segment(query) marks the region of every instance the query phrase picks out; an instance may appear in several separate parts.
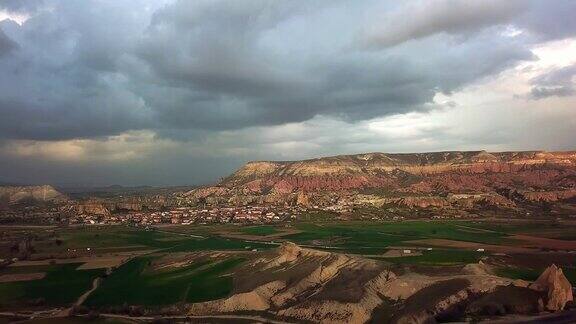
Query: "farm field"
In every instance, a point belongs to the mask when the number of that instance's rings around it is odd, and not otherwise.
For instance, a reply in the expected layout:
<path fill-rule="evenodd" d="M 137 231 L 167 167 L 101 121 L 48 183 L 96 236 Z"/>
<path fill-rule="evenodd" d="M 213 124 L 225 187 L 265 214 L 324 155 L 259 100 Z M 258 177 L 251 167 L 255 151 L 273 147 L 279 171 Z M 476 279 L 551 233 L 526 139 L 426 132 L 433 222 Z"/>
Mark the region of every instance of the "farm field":
<path fill-rule="evenodd" d="M 439 239 L 496 245 L 517 246 L 524 246 L 527 238 L 523 234 L 535 237 L 548 238 L 553 231 L 558 236 L 557 240 L 562 240 L 562 237 L 571 237 L 572 232 L 576 231 L 576 226 L 551 224 L 546 225 L 522 223 L 518 224 L 505 224 L 489 222 L 467 221 L 422 221 L 384 222 L 378 223 L 354 221 L 343 222 L 339 221 L 330 222 L 296 223 L 290 229 L 292 233 L 281 235 L 287 229 L 270 225 L 262 226 L 236 227 L 235 237 L 239 237 L 243 234 L 252 236 L 257 235 L 261 236 L 261 240 L 266 240 L 266 236 L 272 236 L 277 239 L 288 240 L 296 243 L 331 247 L 360 252 L 362 248 L 385 248 L 392 245 L 404 244 L 405 242 L 428 239 Z M 539 230 L 545 234 L 540 235 Z"/>
<path fill-rule="evenodd" d="M 34 249 L 30 260 L 59 259 L 66 259 L 86 257 L 112 257 L 138 251 L 144 253 L 152 251 L 168 250 L 173 252 L 207 250 L 226 250 L 265 249 L 271 246 L 256 242 L 249 242 L 245 239 L 225 238 L 220 237 L 210 232 L 204 232 L 205 236 L 190 235 L 186 233 L 173 232 L 155 228 L 147 229 L 123 226 L 116 226 L 93 226 L 41 229 L 32 229 L 28 232 L 36 238 L 33 245 Z"/>
<path fill-rule="evenodd" d="M 174 252 L 199 251 L 204 250 L 240 250 L 263 249 L 267 249 L 274 246 L 260 242 L 252 242 L 231 238 L 224 238 L 216 236 L 211 236 L 203 239 L 190 239 L 180 243 L 165 251 Z"/>
<path fill-rule="evenodd" d="M 224 275 L 244 260 L 240 258 L 231 258 L 219 261 L 209 260 L 194 263 L 190 265 L 168 270 L 153 270 L 154 257 L 140 257 L 132 260 L 115 271 L 88 299 L 86 304 L 90 306 L 109 306 L 126 304 L 135 305 L 164 305 L 182 302 L 197 302 L 219 298 L 227 295 L 232 289 L 232 278 Z"/>
<path fill-rule="evenodd" d="M 92 282 L 95 278 L 104 274 L 104 269 L 80 270 L 75 269 L 81 264 L 75 263 L 71 264 L 65 264 L 42 266 L 33 266 L 11 267 L 0 269 L 0 274 L 18 273 L 19 274 L 45 272 L 44 278 L 36 280 L 7 282 L 0 283 L 0 307 L 17 306 L 35 304 L 51 306 L 59 306 L 68 305 L 73 302 L 92 285 Z"/>
<path fill-rule="evenodd" d="M 495 253 L 524 253 L 538 250 L 551 251 L 573 250 L 576 245 L 575 241 L 563 240 L 562 237 L 570 238 L 576 230 L 576 226 L 572 223 L 566 224 L 546 223 L 538 224 L 516 221 L 511 224 L 499 221 L 426 221 L 383 222 L 341 221 L 323 221 L 319 222 L 305 222 L 286 225 L 227 226 L 223 229 L 213 226 L 202 226 L 173 229 L 182 233 L 212 235 L 238 240 L 258 241 L 277 244 L 282 241 L 289 241 L 308 247 L 370 256 L 384 254 L 389 248 L 425 248 L 432 247 L 452 251 L 474 251 L 481 249 Z M 425 258 L 415 259 L 411 259 L 426 262 Z M 178 249 L 186 249 L 185 243 Z"/>
<path fill-rule="evenodd" d="M 361 254 L 365 255 L 382 254 L 390 247 L 412 245 L 409 241 L 431 238 L 442 238 L 472 242 L 500 244 L 512 241 L 503 233 L 477 231 L 462 227 L 450 222 L 410 222 L 394 223 L 338 222 L 322 222 L 320 223 L 303 223 L 295 224 L 292 229 L 293 233 L 282 236 L 278 235 L 283 229 L 279 229 L 275 232 L 270 231 L 268 226 L 264 231 L 259 227 L 253 227 L 241 228 L 238 234 L 246 233 L 248 229 L 252 235 L 256 230 L 260 232 L 261 240 L 266 240 L 265 232 L 274 233 L 272 241 L 281 240 L 287 240 L 302 245 L 322 249 L 329 249 L 347 253 Z"/>
<path fill-rule="evenodd" d="M 256 226 L 244 227 L 241 232 L 251 235 L 257 235 L 264 236 L 279 233 L 279 232 L 274 226 L 268 225 L 262 225 L 260 226 Z"/>
<path fill-rule="evenodd" d="M 164 226 L 150 229 L 122 226 L 97 226 L 58 228 L 38 228 L 32 233 L 39 239 L 33 242 L 34 251 L 28 260 L 22 260 L 0 270 L 0 275 L 10 275 L 14 278 L 35 279 L 0 283 L 0 309 L 17 309 L 21 307 L 59 307 L 70 305 L 92 287 L 93 280 L 100 276 L 104 278 L 83 304 L 88 307 L 111 310 L 122 305 L 135 305 L 156 309 L 163 306 L 215 300 L 229 295 L 236 287 L 234 274 L 248 260 L 266 253 L 286 240 L 305 247 L 339 253 L 354 254 L 376 260 L 384 266 L 408 271 L 441 272 L 445 269 L 457 269 L 471 263 L 484 262 L 491 265 L 497 275 L 514 279 L 534 280 L 547 265 L 554 263 L 562 267 L 569 281 L 576 282 L 576 254 L 569 252 L 575 241 L 560 239 L 573 236 L 576 226 L 570 224 L 537 226 L 532 224 L 470 221 L 407 221 L 401 222 L 319 221 L 270 225 L 232 225 Z M 111 274 L 104 276 L 108 268 Z"/>

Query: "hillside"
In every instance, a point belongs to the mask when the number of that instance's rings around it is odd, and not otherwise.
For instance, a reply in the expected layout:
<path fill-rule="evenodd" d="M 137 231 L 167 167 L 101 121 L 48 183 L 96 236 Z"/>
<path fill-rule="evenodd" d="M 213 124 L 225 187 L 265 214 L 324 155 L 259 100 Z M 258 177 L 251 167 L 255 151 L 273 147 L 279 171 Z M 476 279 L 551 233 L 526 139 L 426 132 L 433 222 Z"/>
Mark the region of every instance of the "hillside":
<path fill-rule="evenodd" d="M 480 202 L 513 208 L 516 201 L 543 202 L 553 202 L 573 199 L 576 195 L 576 152 L 544 152 L 538 151 L 504 152 L 470 151 L 466 152 L 446 152 L 402 154 L 373 153 L 328 157 L 299 161 L 260 161 L 248 163 L 215 186 L 193 190 L 187 193 L 189 197 L 215 203 L 285 203 L 323 205 L 339 204 L 354 205 L 362 204 L 375 205 L 397 204 L 413 207 L 444 207 L 458 203 L 468 205 Z"/>
<path fill-rule="evenodd" d="M 24 202 L 49 202 L 47 201 L 59 202 L 68 200 L 67 196 L 59 192 L 53 187 L 49 185 L 41 185 L 39 186 L 0 186 L 0 203 L 9 205 Z"/>

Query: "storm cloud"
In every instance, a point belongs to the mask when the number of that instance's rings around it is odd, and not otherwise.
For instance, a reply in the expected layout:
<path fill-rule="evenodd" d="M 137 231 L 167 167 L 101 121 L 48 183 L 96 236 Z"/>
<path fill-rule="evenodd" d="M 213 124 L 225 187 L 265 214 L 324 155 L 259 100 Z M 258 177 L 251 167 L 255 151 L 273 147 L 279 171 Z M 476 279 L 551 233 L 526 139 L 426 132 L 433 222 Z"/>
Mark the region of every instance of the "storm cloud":
<path fill-rule="evenodd" d="M 269 129 L 321 120 L 349 125 L 353 128 L 372 120 L 410 114 L 424 114 L 445 109 L 460 110 L 460 105 L 440 103 L 438 97 L 447 97 L 522 65 L 539 61 L 533 48 L 549 42 L 570 39 L 576 35 L 576 23 L 572 16 L 576 9 L 575 1 L 469 1 L 463 0 L 395 1 L 294 1 L 248 0 L 240 1 L 130 0 L 74 1 L 48 0 L 0 0 L 0 12 L 27 17 L 21 24 L 9 19 L 0 22 L 0 139 L 5 144 L 0 159 L 14 159 L 13 143 L 83 141 L 83 147 L 130 134 L 148 134 L 146 140 L 194 145 L 199 152 L 231 133 L 253 134 L 246 142 L 254 141 L 253 129 Z M 532 77 L 528 96 L 533 99 L 574 96 L 573 67 L 559 67 Z M 228 153 L 242 151 L 242 145 L 228 141 Z M 166 159 L 176 156 L 174 152 L 162 151 Z M 84 150 L 91 155 L 112 153 Z"/>

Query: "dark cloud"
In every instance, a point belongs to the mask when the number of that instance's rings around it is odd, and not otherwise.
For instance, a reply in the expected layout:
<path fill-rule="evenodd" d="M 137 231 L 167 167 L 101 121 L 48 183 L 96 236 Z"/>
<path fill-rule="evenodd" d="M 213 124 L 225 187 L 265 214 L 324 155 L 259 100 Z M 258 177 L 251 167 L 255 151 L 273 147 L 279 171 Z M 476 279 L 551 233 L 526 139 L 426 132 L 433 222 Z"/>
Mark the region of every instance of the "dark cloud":
<path fill-rule="evenodd" d="M 514 22 L 518 28 L 524 29 L 533 35 L 537 37 L 537 41 L 546 41 L 566 38 L 567 37 L 572 37 L 576 35 L 576 20 L 573 18 L 576 11 L 576 2 L 572 0 L 556 0 L 552 2 L 544 0 L 533 0 L 525 2 L 530 5 L 530 10 L 526 11 L 521 15 Z"/>
<path fill-rule="evenodd" d="M 421 1 L 406 1 L 404 5 L 394 10 L 379 15 L 379 23 L 366 25 L 362 35 L 362 43 L 369 48 L 384 48 L 401 44 L 411 40 L 416 40 L 440 34 L 444 34 L 466 38 L 481 30 L 489 29 L 492 33 L 497 34 L 508 32 L 522 32 L 526 33 L 524 42 L 539 42 L 560 39 L 576 35 L 576 20 L 572 18 L 576 10 L 576 2 L 569 0 L 548 1 L 544 0 L 510 0 L 506 1 L 492 0 L 478 1 L 456 0 L 425 0 Z"/>
<path fill-rule="evenodd" d="M 44 0 L 0 0 L 0 10 L 5 10 L 10 12 L 21 13 L 33 13 L 35 12 L 44 5 Z"/>
<path fill-rule="evenodd" d="M 158 186 L 204 184 L 212 183 L 224 175 L 230 173 L 248 159 L 242 158 L 200 157 L 177 150 L 150 156 L 145 159 L 126 162 L 122 161 L 110 162 L 98 160 L 90 161 L 82 161 L 38 159 L 34 156 L 12 156 L 4 154 L 0 149 L 0 170 L 10 170 L 10 172 L 0 173 L 0 183 L 37 184 L 44 184 L 48 183 L 59 186 L 106 186 L 112 184 L 133 185 L 154 185 Z"/>
<path fill-rule="evenodd" d="M 199 145 L 197 151 L 214 150 L 214 139 L 244 131 L 253 139 L 264 129 L 317 120 L 335 120 L 351 127 L 382 117 L 425 112 L 439 108 L 435 98 L 450 95 L 478 82 L 492 78 L 526 61 L 537 59 L 531 50 L 540 43 L 575 36 L 575 1 L 511 0 L 348 1 L 344 0 L 297 1 L 254 0 L 232 1 L 142 0 L 86 1 L 38 0 L 0 0 L 0 10 L 26 20 L 21 25 L 8 19 L 0 23 L 0 139 L 13 143 L 28 140 L 50 143 L 67 140 L 104 141 L 112 137 L 133 132 L 155 134 L 146 140 Z M 530 98 L 574 95 L 573 69 L 561 68 L 533 80 Z M 165 151 L 162 156 L 145 156 L 151 162 L 136 165 L 128 182 L 162 164 L 161 159 L 173 160 L 174 172 L 182 170 L 185 159 L 197 159 L 199 165 L 212 163 L 209 158 Z M 348 138 L 350 134 L 336 134 L 309 133 L 327 140 L 310 144 L 312 154 L 325 144 L 324 155 L 336 150 L 341 141 L 330 142 L 330 138 Z M 366 138 L 357 133 L 346 149 L 368 142 L 367 150 L 380 144 L 380 138 Z M 121 168 L 91 166 L 85 169 L 100 175 L 106 170 L 116 175 Z M 432 139 L 450 136 L 448 129 L 439 130 L 435 136 L 423 131 L 417 133 Z M 446 101 L 457 112 L 467 107 L 449 97 Z M 0 147 L 0 162 L 12 163 L 15 155 L 3 155 Z M 243 146 L 223 145 L 231 151 L 250 149 Z M 89 151 L 85 155 L 112 155 L 117 153 Z M 266 143 L 283 148 L 291 143 Z M 414 139 L 411 148 L 423 143 Z M 494 135 L 494 143 L 505 137 Z M 250 158 L 242 155 L 236 162 Z M 28 156 L 30 169 L 34 159 Z"/>
<path fill-rule="evenodd" d="M 407 2 L 405 6 L 386 14 L 382 14 L 380 22 L 366 30 L 366 44 L 370 47 L 385 47 L 397 45 L 407 41 L 423 38 L 440 33 L 453 34 L 460 34 L 474 32 L 485 28 L 510 22 L 513 18 L 517 16 L 528 7 L 528 2 L 513 0 L 504 1 L 494 0 L 477 1 L 455 0 L 434 0 L 426 1 Z"/>
<path fill-rule="evenodd" d="M 560 86 L 556 87 L 536 87 L 532 88 L 531 93 L 531 98 L 536 99 L 536 100 L 554 96 L 559 97 L 563 97 L 572 96 L 576 94 L 576 90 L 570 86 Z"/>
<path fill-rule="evenodd" d="M 12 138 L 45 139 L 84 138 L 117 134 L 123 131 L 148 128 L 163 134 L 184 133 L 186 129 L 227 130 L 255 126 L 300 122 L 321 115 L 355 121 L 393 114 L 424 110 L 438 90 L 448 94 L 479 79 L 499 72 L 523 60 L 533 59 L 529 50 L 524 44 L 481 29 L 513 19 L 527 5 L 515 2 L 484 2 L 480 4 L 435 2 L 420 9 L 410 21 L 416 24 L 403 32 L 387 31 L 388 37 L 418 38 L 440 32 L 476 31 L 475 36 L 456 44 L 443 41 L 414 43 L 401 48 L 382 51 L 363 50 L 353 46 L 362 23 L 361 14 L 377 8 L 376 3 L 351 6 L 347 1 L 323 1 L 312 4 L 263 0 L 250 0 L 231 4 L 227 1 L 175 1 L 164 4 L 151 1 L 136 9 L 132 1 L 92 2 L 44 1 L 49 10 L 40 10 L 21 26 L 11 26 L 10 34 L 22 47 L 16 57 L 0 63 L 0 67 L 7 72 L 0 76 L 2 111 L 11 115 L 0 136 Z M 423 51 L 427 52 L 426 61 L 420 56 Z"/>
<path fill-rule="evenodd" d="M 555 69 L 544 74 L 540 75 L 532 80 L 533 87 L 530 93 L 530 98 L 538 100 L 539 99 L 556 96 L 557 97 L 564 97 L 576 95 L 576 83 L 574 79 L 576 75 L 576 64 Z"/>
<path fill-rule="evenodd" d="M 122 107 L 123 100 L 132 100 L 128 98 L 100 97 L 96 94 L 87 93 L 85 98 L 71 98 L 53 102 L 17 101 L 0 99 L 0 109 L 2 113 L 0 120 L 0 137 L 8 139 L 59 140 L 76 138 L 100 137 L 118 134 L 129 129 L 142 129 L 147 122 L 140 116 L 131 111 L 133 102 L 125 102 L 129 107 Z M 115 93 L 107 93 L 107 96 L 115 96 Z"/>
<path fill-rule="evenodd" d="M 258 125 L 274 125 L 307 120 L 317 115 L 333 116 L 353 121 L 424 109 L 424 104 L 430 102 L 438 89 L 451 92 L 479 78 L 495 73 L 522 60 L 532 59 L 531 53 L 521 45 L 497 38 L 477 40 L 451 47 L 440 47 L 430 51 L 428 64 L 422 64 L 418 55 L 427 46 L 419 46 L 403 52 L 379 53 L 361 51 L 337 45 L 343 40 L 337 40 L 329 48 L 316 48 L 306 40 L 345 36 L 344 32 L 359 23 L 345 14 L 347 9 L 341 2 L 308 8 L 291 8 L 266 1 L 251 1 L 231 6 L 226 2 L 195 3 L 180 1 L 157 12 L 138 49 L 139 57 L 148 63 L 157 81 L 164 86 L 144 95 L 147 103 L 153 108 L 164 127 L 193 127 L 218 130 L 239 128 Z M 308 28 L 301 42 L 283 43 L 284 39 L 304 28 Z M 341 26 L 335 27 L 324 21 L 311 22 L 325 17 L 328 11 Z M 307 18 L 297 20 L 296 14 Z M 344 39 L 350 44 L 354 37 Z"/>
<path fill-rule="evenodd" d="M 0 27 L 0 56 L 4 55 L 13 50 L 17 47 L 17 44 L 6 35 Z"/>

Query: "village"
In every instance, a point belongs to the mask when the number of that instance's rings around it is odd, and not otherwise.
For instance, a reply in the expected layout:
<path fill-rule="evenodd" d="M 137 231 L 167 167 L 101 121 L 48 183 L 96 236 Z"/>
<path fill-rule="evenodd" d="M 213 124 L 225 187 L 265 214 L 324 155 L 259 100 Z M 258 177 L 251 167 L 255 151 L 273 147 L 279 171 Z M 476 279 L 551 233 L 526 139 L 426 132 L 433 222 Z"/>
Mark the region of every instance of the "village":
<path fill-rule="evenodd" d="M 179 207 L 164 211 L 136 211 L 118 212 L 103 214 L 74 214 L 67 219 L 69 224 L 107 225 L 124 224 L 145 226 L 162 224 L 183 225 L 197 224 L 201 225 L 208 224 L 242 223 L 274 223 L 292 220 L 298 218 L 296 217 L 307 210 L 298 206 L 288 207 L 252 206 L 243 206 L 241 207 L 213 207 L 209 208 Z"/>
<path fill-rule="evenodd" d="M 107 209 L 98 209 L 88 210 L 81 208 L 36 208 L 25 210 L 21 210 L 4 213 L 0 216 L 0 223 L 22 223 L 25 219 L 27 223 L 50 224 L 62 224 L 77 225 L 81 224 L 92 225 L 115 225 L 119 224 L 138 225 L 154 225 L 161 224 L 186 225 L 197 224 L 201 225 L 209 224 L 244 223 L 274 223 L 292 220 L 308 210 L 300 206 L 243 206 L 233 207 L 182 207 L 162 208 L 166 210 L 116 210 L 111 212 Z"/>

